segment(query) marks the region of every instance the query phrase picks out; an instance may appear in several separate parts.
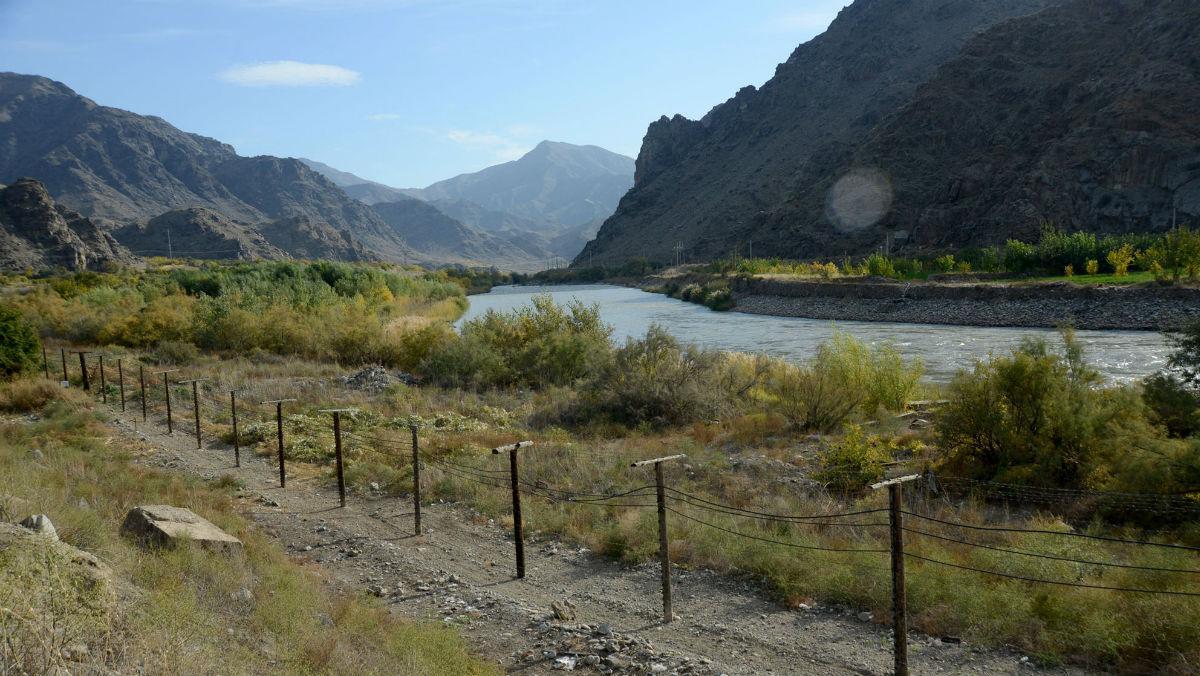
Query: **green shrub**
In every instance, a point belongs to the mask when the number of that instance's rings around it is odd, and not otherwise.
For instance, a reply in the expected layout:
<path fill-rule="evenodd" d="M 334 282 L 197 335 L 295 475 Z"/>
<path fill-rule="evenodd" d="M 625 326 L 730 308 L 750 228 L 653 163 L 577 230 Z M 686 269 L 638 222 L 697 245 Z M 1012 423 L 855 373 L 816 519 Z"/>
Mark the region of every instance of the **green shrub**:
<path fill-rule="evenodd" d="M 1182 278 L 1193 279 L 1200 275 L 1200 231 L 1193 231 L 1186 225 L 1174 229 L 1165 235 L 1155 244 L 1138 255 L 1138 263 L 1148 270 L 1157 270 L 1156 277 L 1169 277 L 1174 281 Z"/>
<path fill-rule="evenodd" d="M 10 378 L 17 374 L 38 368 L 41 360 L 41 343 L 34 329 L 24 318 L 19 310 L 8 305 L 0 305 L 0 378 Z"/>
<path fill-rule="evenodd" d="M 887 257 L 879 253 L 872 253 L 865 261 L 866 268 L 869 275 L 890 278 L 897 275 L 893 262 Z"/>
<path fill-rule="evenodd" d="M 954 255 L 950 254 L 946 254 L 935 259 L 934 263 L 938 270 L 943 273 L 947 273 L 952 272 L 955 268 L 956 263 Z"/>
<path fill-rule="evenodd" d="M 594 377 L 586 382 L 581 393 L 579 416 L 601 416 L 605 419 L 629 425 L 672 425 L 715 418 L 729 408 L 729 401 L 717 386 L 721 355 L 692 346 L 682 346 L 661 327 L 651 326 L 644 338 L 627 340 L 625 345 L 618 349 Z"/>
<path fill-rule="evenodd" d="M 845 428 L 843 436 L 829 447 L 820 458 L 821 467 L 813 476 L 816 480 L 824 483 L 831 488 L 844 492 L 861 491 L 884 476 L 885 463 L 890 462 L 896 449 L 894 441 L 886 440 L 877 435 L 867 435 L 859 425 L 850 425 Z"/>
<path fill-rule="evenodd" d="M 1163 426 L 1172 437 L 1189 437 L 1200 431 L 1200 401 L 1195 394 L 1173 375 L 1161 372 L 1152 375 L 1144 381 L 1142 397 L 1151 414 L 1152 421 Z"/>

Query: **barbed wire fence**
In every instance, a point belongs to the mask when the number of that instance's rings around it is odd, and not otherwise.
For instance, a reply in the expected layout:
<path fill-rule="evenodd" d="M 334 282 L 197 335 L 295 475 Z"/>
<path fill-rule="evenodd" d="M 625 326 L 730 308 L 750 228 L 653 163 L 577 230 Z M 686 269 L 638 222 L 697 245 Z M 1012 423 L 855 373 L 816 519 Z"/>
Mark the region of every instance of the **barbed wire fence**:
<path fill-rule="evenodd" d="M 370 451 L 411 459 L 414 532 L 421 535 L 422 473 L 435 472 L 441 478 L 512 493 L 518 576 L 524 576 L 522 521 L 518 502 L 522 496 L 555 505 L 615 509 L 660 508 L 660 561 L 663 566 L 664 623 L 672 621 L 666 514 L 699 528 L 766 545 L 839 555 L 892 557 L 893 623 L 895 674 L 907 674 L 907 636 L 904 604 L 905 560 L 1020 583 L 1114 593 L 1193 599 L 1200 597 L 1200 567 L 1153 565 L 1050 553 L 989 542 L 986 538 L 1004 536 L 1025 539 L 1091 541 L 1133 552 L 1152 549 L 1200 556 L 1200 547 L 1182 543 L 1119 537 L 1086 532 L 976 523 L 947 517 L 931 507 L 930 495 L 941 499 L 944 509 L 957 500 L 1035 508 L 1056 507 L 1068 510 L 1082 503 L 1092 513 L 1099 506 L 1118 511 L 1200 518 L 1200 505 L 1186 496 L 1128 493 L 1029 486 L 928 473 L 903 478 L 920 484 L 920 491 L 904 491 L 899 479 L 879 484 L 894 494 L 887 507 L 811 513 L 782 513 L 736 506 L 665 485 L 660 462 L 682 456 L 643 461 L 655 465 L 658 482 L 606 491 L 583 491 L 558 487 L 521 473 L 515 460 L 509 467 L 486 466 L 421 447 L 421 428 L 416 422 L 397 429 L 356 429 L 351 416 L 349 427 L 331 429 L 336 445 L 341 504 L 345 506 L 341 445 L 346 441 L 350 457 Z M 220 378 L 170 380 L 175 369 L 148 370 L 146 364 L 127 355 L 119 357 L 120 371 L 115 386 L 102 370 L 99 353 L 61 349 L 58 355 L 64 382 L 71 382 L 67 354 L 79 354 L 79 383 L 86 388 L 102 382 L 98 398 L 129 413 L 129 404 L 137 403 L 145 422 L 151 410 L 164 414 L 168 432 L 173 435 L 171 399 L 192 404 L 193 424 L 199 447 L 205 415 L 222 418 L 227 409 L 234 430 L 229 438 L 237 467 L 244 441 L 262 442 L 245 430 L 275 423 L 281 487 L 285 484 L 285 438 L 290 421 L 281 413 L 281 405 L 298 399 L 280 396 L 280 387 L 232 387 Z M 964 552 L 981 551 L 1018 560 L 1034 559 L 1073 566 L 1074 579 L 1029 574 L 967 564 L 927 555 L 921 547 L 924 542 L 937 542 Z M 843 546 L 799 542 L 763 532 L 764 525 L 777 528 L 834 531 L 856 544 Z M 1082 574 L 1086 569 L 1123 571 L 1146 576 L 1145 582 L 1136 586 L 1094 583 Z M 1179 657 L 1178 651 L 1139 645 L 1137 650 Z M 49 376 L 56 366 L 48 350 L 43 356 L 43 372 Z M 524 442 L 492 450 L 498 455 L 532 444 Z M 158 396 L 148 375 L 165 377 Z M 880 545 L 884 528 L 890 533 L 886 547 Z M 116 388 L 117 399 L 109 400 L 109 388 Z M 1144 533 L 1173 534 L 1169 531 L 1139 530 Z M 127 383 L 136 367 L 138 380 Z M 906 534 L 916 549 L 906 546 Z"/>

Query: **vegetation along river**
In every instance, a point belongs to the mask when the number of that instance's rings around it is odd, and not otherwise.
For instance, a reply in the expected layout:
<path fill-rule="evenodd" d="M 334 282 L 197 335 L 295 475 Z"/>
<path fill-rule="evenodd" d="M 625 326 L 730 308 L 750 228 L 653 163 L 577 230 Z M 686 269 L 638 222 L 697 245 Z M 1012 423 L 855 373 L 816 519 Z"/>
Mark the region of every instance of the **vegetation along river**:
<path fill-rule="evenodd" d="M 489 293 L 470 297 L 470 307 L 460 322 L 485 314 L 489 310 L 507 311 L 529 303 L 534 295 L 548 293 L 561 305 L 577 299 L 587 304 L 599 303 L 604 321 L 613 327 L 613 339 L 622 343 L 627 336 L 643 336 L 650 324 L 658 324 L 680 340 L 708 348 L 769 355 L 797 361 L 810 357 L 818 345 L 838 330 L 871 343 L 891 341 L 906 358 L 921 358 L 926 366 L 926 381 L 947 382 L 959 368 L 970 368 L 974 361 L 991 353 L 1006 354 L 1026 336 L 1042 336 L 1057 344 L 1056 332 L 1050 329 L 981 327 L 849 321 L 833 321 L 712 311 L 706 307 L 631 288 L 603 285 L 541 287 L 525 286 L 498 286 Z M 1166 337 L 1153 331 L 1077 331 L 1085 347 L 1088 361 L 1110 381 L 1125 381 L 1141 378 L 1161 368 L 1171 349 Z"/>

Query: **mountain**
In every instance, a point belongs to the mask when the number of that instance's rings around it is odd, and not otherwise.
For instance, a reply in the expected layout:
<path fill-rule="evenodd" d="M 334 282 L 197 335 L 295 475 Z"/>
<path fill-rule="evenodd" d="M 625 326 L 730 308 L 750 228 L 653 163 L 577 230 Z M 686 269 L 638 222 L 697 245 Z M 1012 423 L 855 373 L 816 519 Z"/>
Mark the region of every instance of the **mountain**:
<path fill-rule="evenodd" d="M 435 183 L 423 189 L 411 189 L 408 193 L 430 202 L 461 201 L 473 203 L 488 211 L 510 214 L 535 224 L 538 232 L 582 225 L 610 215 L 621 197 L 633 183 L 634 163 L 632 159 L 595 146 L 582 146 L 544 140 L 521 158 Z"/>
<path fill-rule="evenodd" d="M 57 201 L 102 225 L 114 228 L 144 222 L 168 211 L 202 207 L 229 219 L 250 224 L 302 225 L 309 233 L 296 233 L 299 242 L 328 236 L 311 229 L 322 223 L 367 246 L 376 256 L 392 260 L 429 261 L 406 245 L 403 230 L 385 222 L 364 203 L 353 198 L 299 160 L 266 156 L 242 158 L 230 146 L 208 138 L 183 132 L 161 119 L 102 106 L 47 78 L 0 72 L 0 183 L 21 176 L 36 176 Z"/>
<path fill-rule="evenodd" d="M 823 206 L 815 212 L 789 210 L 796 197 L 830 176 L 815 169 L 836 165 L 915 98 L 918 88 L 936 75 L 940 66 L 957 57 L 972 38 L 1004 22 L 1058 5 L 1061 0 L 857 0 L 841 11 L 825 33 L 798 47 L 761 88 L 748 86 L 698 120 L 665 116 L 649 126 L 637 159 L 634 185 L 576 261 L 618 261 L 641 255 L 667 262 L 678 244 L 692 257 L 709 258 L 727 255 L 752 239 L 755 253 L 793 255 L 818 251 L 841 255 L 842 237 L 826 242 L 821 239 L 827 230 L 807 235 L 812 223 L 826 223 Z M 853 177 L 848 188 L 852 204 L 856 186 L 871 183 Z M 1004 110 L 1019 109 L 1026 101 L 1005 101 Z M 1052 39 L 1044 47 L 1053 50 L 1057 41 Z"/>
<path fill-rule="evenodd" d="M 503 237 L 472 228 L 449 216 L 430 204 L 410 197 L 393 202 L 379 202 L 370 206 L 387 222 L 405 228 L 407 240 L 414 248 L 445 261 L 473 266 L 485 265 L 520 271 L 540 270 L 540 261 L 526 250 Z"/>
<path fill-rule="evenodd" d="M 59 267 L 77 270 L 102 268 L 111 263 L 133 263 L 135 257 L 92 221 L 56 203 L 42 184 L 34 179 L 22 178 L 7 186 L 0 186 L 0 269 L 39 269 Z"/>
<path fill-rule="evenodd" d="M 380 202 L 398 201 L 410 196 L 407 192 L 376 182 L 365 179 L 349 172 L 342 171 L 324 163 L 304 158 L 299 158 L 306 166 L 323 175 L 353 198 L 370 205 Z"/>

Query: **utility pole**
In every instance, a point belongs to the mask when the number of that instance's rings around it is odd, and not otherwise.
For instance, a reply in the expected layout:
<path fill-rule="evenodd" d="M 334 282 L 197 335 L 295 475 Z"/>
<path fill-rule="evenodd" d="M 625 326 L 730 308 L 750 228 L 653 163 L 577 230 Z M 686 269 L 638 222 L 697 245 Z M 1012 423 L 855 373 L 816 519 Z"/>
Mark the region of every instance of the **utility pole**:
<path fill-rule="evenodd" d="M 665 484 L 662 463 L 687 458 L 684 454 L 669 456 L 631 463 L 631 467 L 636 468 L 653 464 L 655 473 L 659 538 L 659 553 L 661 572 L 663 612 L 663 623 L 671 623 L 674 618 L 672 607 L 671 580 L 669 546 L 666 511 Z"/>

